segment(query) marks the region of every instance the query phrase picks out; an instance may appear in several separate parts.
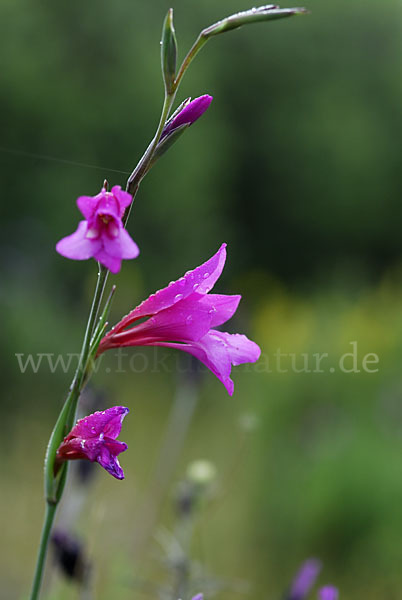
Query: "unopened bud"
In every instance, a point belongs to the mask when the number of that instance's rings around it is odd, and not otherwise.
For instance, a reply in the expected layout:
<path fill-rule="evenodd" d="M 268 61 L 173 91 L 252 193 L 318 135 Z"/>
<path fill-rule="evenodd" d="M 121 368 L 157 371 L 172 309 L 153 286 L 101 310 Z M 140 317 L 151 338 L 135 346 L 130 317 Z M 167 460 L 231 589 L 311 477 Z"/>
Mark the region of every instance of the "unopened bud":
<path fill-rule="evenodd" d="M 173 10 L 171 7 L 167 14 L 163 25 L 161 45 L 161 58 L 162 70 L 166 93 L 169 94 L 173 91 L 173 87 L 176 74 L 177 44 L 173 21 Z"/>

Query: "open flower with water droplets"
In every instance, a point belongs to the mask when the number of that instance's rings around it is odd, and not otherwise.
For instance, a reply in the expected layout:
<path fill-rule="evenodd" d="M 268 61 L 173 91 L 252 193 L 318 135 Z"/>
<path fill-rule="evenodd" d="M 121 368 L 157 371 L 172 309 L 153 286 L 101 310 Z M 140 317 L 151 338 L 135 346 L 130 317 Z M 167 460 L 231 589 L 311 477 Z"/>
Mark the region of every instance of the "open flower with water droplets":
<path fill-rule="evenodd" d="M 85 459 L 92 462 L 96 461 L 113 476 L 118 479 L 124 479 L 124 473 L 117 458 L 119 454 L 127 449 L 127 444 L 116 439 L 120 434 L 123 420 L 130 410 L 121 406 L 116 406 L 104 411 L 96 412 L 79 420 L 58 448 L 56 456 L 55 470 L 57 471 L 64 460 L 72 460 Z"/>
<path fill-rule="evenodd" d="M 111 348 L 133 346 L 161 346 L 175 348 L 188 352 L 205 364 L 225 386 L 229 394 L 233 393 L 233 382 L 230 377 L 231 366 L 258 360 L 260 353 L 260 347 L 244 335 L 227 333 L 214 329 L 229 320 L 237 309 L 241 296 L 216 294 L 209 293 L 222 272 L 226 258 L 226 244 L 223 244 L 215 255 L 203 264 L 149 297 L 126 316 L 105 335 L 98 348 L 98 355 Z"/>
<path fill-rule="evenodd" d="M 85 260 L 93 257 L 115 274 L 120 270 L 122 259 L 132 259 L 137 257 L 139 253 L 138 247 L 123 226 L 122 220 L 125 210 L 132 202 L 132 195 L 122 190 L 120 186 L 114 186 L 109 193 L 104 186 L 100 193 L 93 197 L 87 196 L 82 196 L 77 199 L 77 206 L 85 218 L 80 222 L 76 231 L 58 242 L 55 249 L 62 255 L 68 258 L 78 260 Z"/>

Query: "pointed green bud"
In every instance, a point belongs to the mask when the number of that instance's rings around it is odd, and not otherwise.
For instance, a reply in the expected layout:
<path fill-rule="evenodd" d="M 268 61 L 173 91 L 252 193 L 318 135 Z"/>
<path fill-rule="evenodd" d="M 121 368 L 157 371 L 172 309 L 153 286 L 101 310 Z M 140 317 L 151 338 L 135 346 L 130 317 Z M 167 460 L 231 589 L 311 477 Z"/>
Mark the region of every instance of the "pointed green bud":
<path fill-rule="evenodd" d="M 281 9 L 277 6 L 271 4 L 243 11 L 230 16 L 210 26 L 202 32 L 202 36 L 207 39 L 210 37 L 241 27 L 241 26 L 253 23 L 283 18 L 298 14 L 302 14 L 308 12 L 303 8 L 299 8 Z"/>
<path fill-rule="evenodd" d="M 161 58 L 162 70 L 166 93 L 171 94 L 176 74 L 177 44 L 173 21 L 173 10 L 171 7 L 167 14 L 163 25 L 161 45 Z"/>

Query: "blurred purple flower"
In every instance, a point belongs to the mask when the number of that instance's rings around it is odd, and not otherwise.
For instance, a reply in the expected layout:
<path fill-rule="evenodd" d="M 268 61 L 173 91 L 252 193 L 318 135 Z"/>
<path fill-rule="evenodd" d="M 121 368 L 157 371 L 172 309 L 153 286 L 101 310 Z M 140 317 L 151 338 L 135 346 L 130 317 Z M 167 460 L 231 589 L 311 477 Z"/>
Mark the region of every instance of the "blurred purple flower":
<path fill-rule="evenodd" d="M 190 125 L 200 118 L 205 111 L 207 110 L 213 99 L 213 97 L 206 94 L 195 99 L 186 104 L 182 110 L 167 123 L 162 131 L 161 140 L 162 140 L 176 129 L 181 126 L 186 124 Z"/>
<path fill-rule="evenodd" d="M 82 196 L 77 199 L 77 206 L 85 218 L 80 222 L 76 231 L 58 242 L 55 250 L 65 257 L 76 260 L 85 260 L 93 257 L 115 274 L 120 270 L 122 259 L 129 259 L 136 258 L 139 253 L 138 247 L 123 226 L 122 220 L 125 210 L 132 202 L 132 197 L 129 193 L 122 191 L 120 186 L 114 186 L 109 193 L 105 187 L 94 197 Z"/>
<path fill-rule="evenodd" d="M 196 595 L 190 600 L 203 600 L 203 595 L 204 594 L 200 593 Z"/>
<path fill-rule="evenodd" d="M 318 600 L 338 600 L 338 589 L 332 586 L 325 586 L 319 590 L 318 596 Z"/>
<path fill-rule="evenodd" d="M 124 479 L 124 473 L 117 458 L 119 454 L 127 449 L 127 444 L 121 442 L 116 439 L 120 433 L 123 419 L 129 412 L 128 408 L 117 406 L 100 412 L 96 412 L 78 421 L 59 447 L 56 456 L 56 472 L 64 460 L 71 460 L 84 459 L 97 462 L 114 477 L 118 479 Z"/>
<path fill-rule="evenodd" d="M 260 347 L 244 335 L 221 332 L 214 328 L 223 324 L 235 314 L 241 295 L 232 295 L 208 294 L 222 272 L 226 258 L 226 244 L 223 244 L 216 254 L 203 264 L 149 297 L 126 316 L 101 340 L 98 350 L 98 355 L 111 348 L 130 346 L 161 346 L 175 348 L 188 352 L 205 364 L 225 386 L 231 396 L 234 385 L 230 377 L 231 366 L 258 360 L 260 353 Z M 136 326 L 126 329 L 140 319 L 144 320 Z"/>
<path fill-rule="evenodd" d="M 288 600 L 303 600 L 307 597 L 319 574 L 321 569 L 321 563 L 316 559 L 310 559 L 305 561 L 294 579 L 288 596 Z"/>

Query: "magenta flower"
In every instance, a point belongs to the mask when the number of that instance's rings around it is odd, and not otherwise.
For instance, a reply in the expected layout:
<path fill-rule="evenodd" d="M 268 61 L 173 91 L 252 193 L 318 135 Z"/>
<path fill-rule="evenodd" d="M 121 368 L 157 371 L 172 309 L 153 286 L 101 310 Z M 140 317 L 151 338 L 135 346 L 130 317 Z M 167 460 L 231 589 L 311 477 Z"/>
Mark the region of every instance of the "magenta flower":
<path fill-rule="evenodd" d="M 260 347 L 244 335 L 227 333 L 214 329 L 229 320 L 237 309 L 241 296 L 237 295 L 208 294 L 222 272 L 226 258 L 226 244 L 223 244 L 216 254 L 203 264 L 149 297 L 126 316 L 100 341 L 97 356 L 111 348 L 130 346 L 162 346 L 180 349 L 193 355 L 206 365 L 225 386 L 231 396 L 234 384 L 230 377 L 231 366 L 258 360 L 260 353 Z M 141 318 L 141 323 L 134 325 Z"/>
<path fill-rule="evenodd" d="M 77 260 L 85 260 L 93 257 L 115 274 L 120 270 L 122 259 L 132 259 L 137 257 L 139 253 L 138 247 L 123 226 L 122 220 L 125 210 L 132 202 L 132 197 L 129 193 L 122 191 L 120 186 L 114 186 L 109 193 L 105 187 L 94 197 L 82 196 L 77 199 L 77 206 L 85 218 L 80 222 L 76 231 L 58 242 L 55 250 L 65 257 Z"/>
<path fill-rule="evenodd" d="M 320 589 L 318 595 L 318 600 L 338 600 L 338 589 L 332 586 L 327 586 Z"/>
<path fill-rule="evenodd" d="M 116 439 L 120 433 L 123 419 L 128 413 L 130 409 L 120 406 L 116 406 L 104 411 L 94 413 L 84 418 L 79 420 L 58 448 L 56 456 L 56 472 L 63 461 L 68 460 L 86 459 L 92 462 L 96 461 L 113 476 L 118 479 L 124 479 L 124 473 L 117 458 L 119 454 L 127 449 L 127 444 Z"/>
<path fill-rule="evenodd" d="M 206 94 L 191 101 L 187 104 L 184 107 L 177 115 L 170 120 L 164 128 L 161 137 L 161 141 L 176 129 L 183 125 L 190 125 L 200 118 L 205 111 L 207 110 L 213 99 L 213 97 L 207 94 Z"/>

